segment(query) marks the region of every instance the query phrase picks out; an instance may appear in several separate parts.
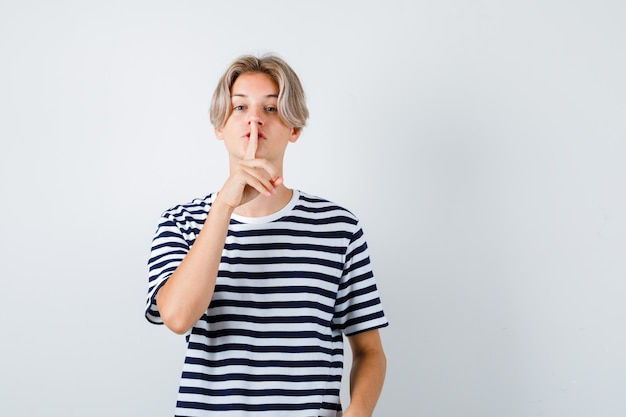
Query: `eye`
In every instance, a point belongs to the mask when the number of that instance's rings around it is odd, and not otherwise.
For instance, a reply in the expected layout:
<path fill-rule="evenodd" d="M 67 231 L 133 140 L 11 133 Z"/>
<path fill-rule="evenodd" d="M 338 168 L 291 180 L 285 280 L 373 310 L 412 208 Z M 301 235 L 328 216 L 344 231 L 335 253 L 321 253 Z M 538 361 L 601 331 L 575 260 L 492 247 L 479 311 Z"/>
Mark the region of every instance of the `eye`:
<path fill-rule="evenodd" d="M 275 112 L 277 111 L 277 107 L 272 106 L 268 106 L 267 108 L 266 106 L 266 111 L 271 112 Z"/>
<path fill-rule="evenodd" d="M 241 105 L 238 105 L 233 107 L 233 110 L 240 111 L 245 109 L 245 106 Z"/>

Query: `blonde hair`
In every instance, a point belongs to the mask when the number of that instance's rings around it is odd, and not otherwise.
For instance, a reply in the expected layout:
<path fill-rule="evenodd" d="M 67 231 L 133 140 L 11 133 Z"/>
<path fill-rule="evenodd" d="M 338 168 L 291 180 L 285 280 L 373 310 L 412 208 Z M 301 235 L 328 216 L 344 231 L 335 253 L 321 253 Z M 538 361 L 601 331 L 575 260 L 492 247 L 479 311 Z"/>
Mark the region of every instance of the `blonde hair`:
<path fill-rule="evenodd" d="M 239 56 L 228 68 L 220 79 L 212 97 L 210 109 L 210 120 L 215 128 L 223 128 L 232 111 L 231 94 L 232 87 L 239 76 L 246 73 L 258 73 L 267 74 L 278 86 L 279 91 L 278 98 L 278 113 L 285 124 L 292 128 L 301 128 L 305 126 L 309 114 L 302 85 L 297 75 L 289 65 L 282 59 L 275 55 L 268 54 L 260 57 L 249 55 Z"/>

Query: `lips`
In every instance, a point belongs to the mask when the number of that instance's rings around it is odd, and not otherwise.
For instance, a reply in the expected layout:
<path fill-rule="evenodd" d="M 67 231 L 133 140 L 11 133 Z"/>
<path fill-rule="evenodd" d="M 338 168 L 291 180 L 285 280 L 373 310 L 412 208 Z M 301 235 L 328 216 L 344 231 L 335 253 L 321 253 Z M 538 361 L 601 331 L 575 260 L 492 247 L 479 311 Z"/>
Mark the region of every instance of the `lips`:
<path fill-rule="evenodd" d="M 258 131 L 258 140 L 266 139 L 264 134 L 260 131 Z M 250 132 L 248 132 L 244 135 L 246 139 L 249 139 L 250 137 Z"/>

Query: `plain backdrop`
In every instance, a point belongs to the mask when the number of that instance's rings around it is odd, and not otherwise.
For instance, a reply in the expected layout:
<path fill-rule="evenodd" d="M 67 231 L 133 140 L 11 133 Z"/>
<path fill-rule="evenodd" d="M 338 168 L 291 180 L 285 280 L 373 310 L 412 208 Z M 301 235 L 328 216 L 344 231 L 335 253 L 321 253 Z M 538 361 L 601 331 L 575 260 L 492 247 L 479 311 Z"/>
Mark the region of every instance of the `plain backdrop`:
<path fill-rule="evenodd" d="M 624 417 L 626 410 L 626 4 L 621 0 L 265 1 L 0 1 L 0 319 L 0 416 L 29 417 L 172 416 L 184 350 L 184 338 L 144 320 L 149 246 L 162 210 L 219 189 L 226 178 L 226 154 L 208 119 L 209 100 L 217 80 L 230 62 L 240 54 L 274 52 L 286 59 L 301 77 L 312 116 L 299 141 L 287 149 L 286 185 L 330 199 L 351 209 L 363 221 L 382 299 L 391 326 L 381 331 L 389 362 L 387 380 L 375 416 L 476 417 Z"/>

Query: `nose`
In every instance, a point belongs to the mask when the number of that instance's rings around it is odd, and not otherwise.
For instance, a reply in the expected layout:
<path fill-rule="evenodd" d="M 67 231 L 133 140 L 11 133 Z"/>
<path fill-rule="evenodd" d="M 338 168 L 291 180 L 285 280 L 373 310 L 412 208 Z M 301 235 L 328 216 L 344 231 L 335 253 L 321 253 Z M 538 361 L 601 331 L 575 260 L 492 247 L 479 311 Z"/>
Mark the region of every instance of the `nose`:
<path fill-rule="evenodd" d="M 259 110 L 255 108 L 250 108 L 248 112 L 248 124 L 256 123 L 259 125 L 263 125 L 263 121 L 262 112 Z"/>

